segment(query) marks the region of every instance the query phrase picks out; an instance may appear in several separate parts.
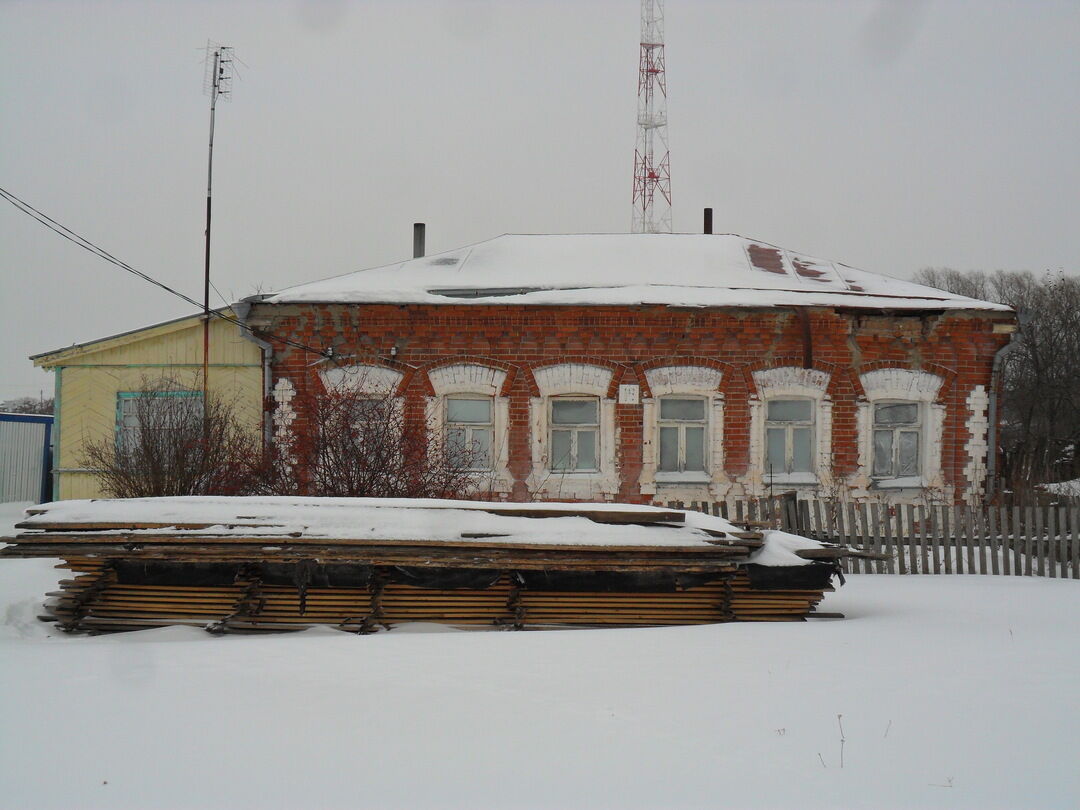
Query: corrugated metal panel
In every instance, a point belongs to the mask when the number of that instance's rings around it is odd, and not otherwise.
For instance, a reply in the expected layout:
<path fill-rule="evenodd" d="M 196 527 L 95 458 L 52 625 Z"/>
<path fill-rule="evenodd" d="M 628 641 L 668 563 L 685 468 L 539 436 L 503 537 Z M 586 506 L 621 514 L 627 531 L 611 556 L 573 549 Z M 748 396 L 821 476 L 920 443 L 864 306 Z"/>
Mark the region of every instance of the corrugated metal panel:
<path fill-rule="evenodd" d="M 44 471 L 45 446 L 48 425 L 43 422 L 32 422 L 0 420 L 0 502 L 30 501 L 38 502 L 41 496 Z"/>

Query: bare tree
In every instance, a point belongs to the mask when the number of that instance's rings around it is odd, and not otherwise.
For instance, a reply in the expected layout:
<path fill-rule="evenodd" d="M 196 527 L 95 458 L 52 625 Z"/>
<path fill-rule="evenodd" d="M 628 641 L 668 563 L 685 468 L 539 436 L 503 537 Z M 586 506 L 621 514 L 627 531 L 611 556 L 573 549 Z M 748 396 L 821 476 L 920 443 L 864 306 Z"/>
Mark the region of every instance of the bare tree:
<path fill-rule="evenodd" d="M 489 488 L 490 472 L 484 472 L 486 454 L 481 448 L 452 443 L 424 418 L 409 418 L 402 400 L 387 392 L 362 392 L 355 387 L 326 388 L 313 394 L 299 396 L 292 402 L 303 428 L 277 440 L 264 459 L 259 477 L 261 491 L 268 493 L 342 497 L 394 497 L 411 498 L 434 497 L 482 497 Z"/>
<path fill-rule="evenodd" d="M 212 394 L 204 404 L 199 392 L 192 391 L 173 378 L 165 377 L 155 380 L 143 380 L 143 391 L 120 401 L 120 421 L 116 436 L 89 443 L 83 451 L 83 465 L 96 471 L 103 490 L 112 497 L 134 497 L 247 494 L 253 487 L 252 476 L 254 461 L 261 457 L 261 441 L 258 428 L 250 428 L 239 418 L 237 405 Z"/>
<path fill-rule="evenodd" d="M 967 296 L 1004 303 L 1016 309 L 1019 325 L 1011 350 L 1005 355 L 1002 370 L 1002 475 L 1014 490 L 1029 488 L 1032 484 L 1080 476 L 1080 339 L 1080 278 L 1048 273 L 1041 279 L 1029 272 L 966 273 L 946 268 L 929 268 L 916 273 L 915 281 Z"/>
<path fill-rule="evenodd" d="M 16 399 L 0 403 L 0 412 L 4 412 L 22 414 L 53 414 L 54 410 L 54 398 L 46 398 L 21 397 Z"/>

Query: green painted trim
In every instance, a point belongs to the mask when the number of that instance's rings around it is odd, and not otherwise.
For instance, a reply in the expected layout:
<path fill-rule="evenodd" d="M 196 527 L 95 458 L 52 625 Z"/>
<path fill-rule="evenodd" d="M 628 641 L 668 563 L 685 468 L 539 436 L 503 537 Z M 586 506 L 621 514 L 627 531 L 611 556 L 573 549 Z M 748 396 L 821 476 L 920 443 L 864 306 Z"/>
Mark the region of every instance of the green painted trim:
<path fill-rule="evenodd" d="M 59 473 L 61 446 L 60 436 L 61 410 L 61 381 L 63 366 L 55 366 L 54 389 L 54 417 L 52 433 L 54 451 L 53 455 L 52 496 L 53 501 L 59 500 L 60 486 L 60 471 Z"/>
<path fill-rule="evenodd" d="M 107 363 L 97 364 L 87 363 L 89 364 L 70 364 L 65 367 L 78 368 L 193 368 L 200 369 L 204 366 L 200 363 L 189 363 L 185 364 L 177 363 L 153 364 L 111 364 Z M 211 363 L 209 368 L 262 368 L 262 363 L 250 363 L 216 364 Z"/>

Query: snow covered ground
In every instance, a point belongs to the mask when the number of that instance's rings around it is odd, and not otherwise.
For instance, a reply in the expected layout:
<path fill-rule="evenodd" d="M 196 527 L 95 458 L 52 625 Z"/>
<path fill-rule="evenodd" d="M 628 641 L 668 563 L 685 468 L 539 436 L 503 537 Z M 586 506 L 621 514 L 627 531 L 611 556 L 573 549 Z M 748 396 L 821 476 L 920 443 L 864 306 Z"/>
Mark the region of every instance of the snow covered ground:
<path fill-rule="evenodd" d="M 285 636 L 216 638 L 190 628 L 171 628 L 98 638 L 60 636 L 34 618 L 41 597 L 63 573 L 44 560 L 0 560 L 0 806 L 7 808 L 384 808 L 979 807 L 1075 807 L 1080 786 L 1075 750 L 1080 719 L 1080 581 L 980 576 L 855 576 L 822 606 L 848 615 L 846 620 L 634 630 L 467 633 L 420 626 L 363 638 L 323 629 Z"/>

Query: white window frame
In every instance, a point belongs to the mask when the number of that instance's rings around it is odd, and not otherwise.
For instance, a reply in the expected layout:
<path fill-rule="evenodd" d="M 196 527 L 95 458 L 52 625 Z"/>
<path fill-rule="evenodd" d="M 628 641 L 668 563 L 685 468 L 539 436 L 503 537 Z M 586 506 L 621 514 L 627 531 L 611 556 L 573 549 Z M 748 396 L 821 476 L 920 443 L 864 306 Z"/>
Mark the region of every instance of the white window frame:
<path fill-rule="evenodd" d="M 930 372 L 891 367 L 864 372 L 859 378 L 866 398 L 858 402 L 859 449 L 858 472 L 851 483 L 864 494 L 877 490 L 921 490 L 925 488 L 940 490 L 949 497 L 945 487 L 941 460 L 944 430 L 945 406 L 937 402 L 937 397 L 945 379 Z M 919 475 L 915 476 L 893 477 L 878 477 L 873 475 L 873 449 L 874 405 L 888 402 L 919 403 L 922 428 L 920 439 Z"/>
<path fill-rule="evenodd" d="M 506 495 L 512 491 L 514 482 L 508 468 L 509 422 L 509 398 L 501 395 L 508 373 L 502 369 L 477 363 L 454 363 L 428 369 L 426 373 L 434 395 L 426 400 L 426 414 L 428 427 L 440 436 L 446 437 L 447 419 L 447 407 L 444 401 L 450 397 L 471 398 L 490 398 L 493 404 L 492 425 L 491 466 L 486 470 L 476 470 L 476 490 L 489 490 L 497 494 Z"/>
<path fill-rule="evenodd" d="M 600 472 L 600 459 L 602 454 L 603 438 L 600 432 L 600 398 L 595 396 L 564 395 L 548 397 L 549 451 L 548 465 L 551 472 L 561 475 L 565 474 L 584 473 L 592 474 Z M 595 405 L 596 420 L 592 422 L 572 423 L 556 423 L 554 417 L 555 405 L 561 402 L 589 402 Z M 566 432 L 570 434 L 570 467 L 555 467 L 557 461 L 554 457 L 555 432 Z M 593 461 L 594 465 L 590 467 L 578 467 L 579 437 L 583 433 L 594 433 Z"/>
<path fill-rule="evenodd" d="M 618 494 L 620 485 L 615 459 L 618 437 L 616 433 L 616 399 L 607 397 L 613 378 L 613 371 L 605 366 L 581 362 L 554 364 L 533 369 L 532 374 L 538 394 L 530 399 L 530 419 L 532 454 L 532 469 L 525 483 L 531 495 L 540 499 L 593 500 L 611 500 Z M 592 472 L 551 470 L 549 458 L 551 434 L 549 399 L 553 397 L 595 397 L 599 399 L 598 469 Z"/>
<path fill-rule="evenodd" d="M 709 441 L 708 432 L 709 414 L 708 403 L 705 397 L 686 395 L 666 395 L 658 398 L 657 419 L 658 462 L 657 473 L 661 475 L 672 473 L 695 475 L 707 477 L 709 472 L 708 453 Z M 701 420 L 668 418 L 663 417 L 663 405 L 665 401 L 693 401 L 702 403 L 702 416 Z M 686 427 L 702 428 L 702 446 L 701 450 L 702 470 L 686 470 Z M 663 451 L 663 428 L 677 429 L 676 470 L 661 470 Z"/>
<path fill-rule="evenodd" d="M 489 433 L 487 459 L 483 465 L 462 468 L 469 472 L 490 473 L 494 470 L 495 456 L 495 412 L 494 397 L 482 394 L 466 393 L 453 393 L 442 397 L 444 411 L 443 434 L 448 451 L 450 447 L 450 431 L 457 429 L 464 430 L 466 437 L 464 447 L 471 447 L 475 441 L 472 434 L 478 430 L 485 430 Z M 451 420 L 449 412 L 451 400 L 460 400 L 483 401 L 489 403 L 489 416 L 487 422 L 455 422 Z"/>
<path fill-rule="evenodd" d="M 725 476 L 723 439 L 724 421 L 724 396 L 719 390 L 724 372 L 708 366 L 678 365 L 648 369 L 645 373 L 650 395 L 642 401 L 642 467 L 638 482 L 642 493 L 663 500 L 681 500 L 720 499 L 727 495 L 730 483 Z M 705 471 L 659 471 L 660 433 L 660 400 L 667 397 L 678 398 L 702 398 L 706 403 L 706 420 Z"/>
<path fill-rule="evenodd" d="M 814 450 L 816 446 L 817 433 L 815 420 L 817 402 L 814 398 L 790 396 L 772 396 L 765 400 L 765 473 L 774 479 L 797 477 L 803 475 L 816 475 L 817 467 Z M 770 420 L 769 415 L 769 406 L 776 402 L 809 402 L 809 417 L 805 420 Z M 784 469 L 779 471 L 770 468 L 768 456 L 768 431 L 782 428 L 785 432 L 785 460 Z M 810 435 L 809 460 L 809 470 L 791 470 L 794 462 L 794 433 L 795 429 L 807 429 Z"/>
<path fill-rule="evenodd" d="M 750 465 L 743 485 L 748 494 L 763 495 L 779 486 L 816 489 L 831 483 L 832 467 L 832 402 L 827 393 L 831 375 L 824 371 L 793 366 L 779 366 L 753 372 L 752 376 L 757 392 L 750 400 Z M 808 399 L 812 401 L 814 423 L 811 441 L 811 460 L 812 472 L 789 473 L 785 472 L 770 474 L 767 465 L 767 444 L 766 439 L 767 401 L 784 399 Z"/>
<path fill-rule="evenodd" d="M 925 436 L 924 428 L 923 405 L 920 401 L 906 400 L 880 399 L 873 401 L 871 409 L 871 422 L 870 463 L 871 477 L 875 480 L 890 480 L 913 476 L 922 476 Z M 916 407 L 916 419 L 914 423 L 890 425 L 879 425 L 877 418 L 878 407 L 889 405 L 910 405 Z M 899 473 L 900 436 L 901 433 L 915 433 L 917 437 L 916 451 L 917 455 L 916 471 L 912 473 L 904 474 Z M 876 433 L 887 431 L 892 434 L 892 448 L 890 462 L 890 472 L 886 474 L 876 473 L 877 450 Z"/>

